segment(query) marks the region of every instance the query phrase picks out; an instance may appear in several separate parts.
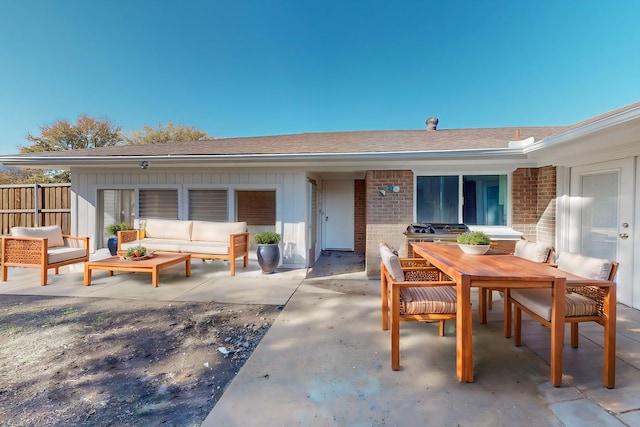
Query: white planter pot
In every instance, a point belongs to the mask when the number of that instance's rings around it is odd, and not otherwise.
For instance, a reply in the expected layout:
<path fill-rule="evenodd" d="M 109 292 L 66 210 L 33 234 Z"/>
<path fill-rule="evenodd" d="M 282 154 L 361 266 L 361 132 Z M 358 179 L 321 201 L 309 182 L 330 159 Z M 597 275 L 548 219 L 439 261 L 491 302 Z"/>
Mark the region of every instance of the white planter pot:
<path fill-rule="evenodd" d="M 482 255 L 486 253 L 489 249 L 491 245 L 472 245 L 458 244 L 458 245 L 463 252 L 470 255 Z"/>

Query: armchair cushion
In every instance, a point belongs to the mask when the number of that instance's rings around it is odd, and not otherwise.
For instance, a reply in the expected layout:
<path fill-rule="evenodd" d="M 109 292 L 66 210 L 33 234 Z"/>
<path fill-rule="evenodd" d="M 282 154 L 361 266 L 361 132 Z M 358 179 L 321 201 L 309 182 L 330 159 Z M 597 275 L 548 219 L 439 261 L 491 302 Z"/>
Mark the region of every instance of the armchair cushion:
<path fill-rule="evenodd" d="M 64 241 L 61 228 L 57 225 L 51 225 L 53 226 L 33 227 L 11 227 L 11 235 L 15 237 L 23 237 L 46 238 L 48 239 L 48 248 L 64 246 Z"/>
<path fill-rule="evenodd" d="M 534 313 L 546 320 L 550 322 L 551 320 L 552 297 L 550 289 L 513 289 L 511 292 L 511 298 L 526 307 Z M 565 317 L 588 316 L 597 314 L 597 305 L 595 300 L 576 293 L 566 293 Z"/>
<path fill-rule="evenodd" d="M 380 251 L 381 259 L 394 281 L 399 282 L 404 282 L 405 278 L 400 261 L 397 255 L 395 255 L 387 245 L 383 243 L 380 246 Z"/>
<path fill-rule="evenodd" d="M 48 263 L 53 264 L 57 263 L 87 256 L 87 248 L 59 247 L 54 247 L 48 251 Z"/>
<path fill-rule="evenodd" d="M 456 290 L 450 286 L 440 286 L 436 287 L 427 287 L 405 288 L 401 289 L 401 314 L 423 314 L 430 313 L 435 314 L 448 313 L 456 313 Z"/>
<path fill-rule="evenodd" d="M 550 247 L 540 243 L 532 242 L 525 240 L 521 240 L 516 243 L 514 254 L 516 256 L 537 262 L 546 262 L 548 258 L 551 249 Z"/>
<path fill-rule="evenodd" d="M 557 261 L 558 269 L 580 276 L 590 279 L 607 280 L 612 268 L 612 261 L 604 259 L 596 258 L 568 252 L 561 252 Z"/>

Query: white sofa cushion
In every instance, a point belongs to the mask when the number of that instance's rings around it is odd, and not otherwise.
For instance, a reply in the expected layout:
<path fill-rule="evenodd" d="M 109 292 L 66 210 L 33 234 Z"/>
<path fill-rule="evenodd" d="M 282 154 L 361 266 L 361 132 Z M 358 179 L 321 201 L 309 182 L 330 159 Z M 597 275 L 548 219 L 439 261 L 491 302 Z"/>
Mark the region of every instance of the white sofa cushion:
<path fill-rule="evenodd" d="M 216 242 L 224 242 L 228 245 L 230 241 L 230 235 L 248 231 L 246 222 L 229 222 L 231 223 L 200 221 L 194 220 L 191 232 L 191 241 Z"/>
<path fill-rule="evenodd" d="M 546 262 L 549 256 L 549 253 L 551 249 L 550 247 L 540 243 L 532 242 L 525 240 L 521 240 L 516 243 L 514 255 L 523 258 L 536 262 Z"/>
<path fill-rule="evenodd" d="M 59 262 L 66 261 L 78 258 L 85 257 L 87 254 L 87 250 L 84 248 L 78 248 L 66 247 L 55 247 L 48 250 L 48 264 L 54 264 Z"/>
<path fill-rule="evenodd" d="M 179 246 L 180 252 L 184 252 L 198 254 L 225 255 L 229 253 L 229 241 L 225 242 L 182 242 Z"/>
<path fill-rule="evenodd" d="M 611 271 L 612 265 L 611 261 L 604 259 L 596 258 L 568 252 L 561 252 L 557 261 L 558 269 L 583 277 L 590 279 L 607 280 Z"/>
<path fill-rule="evenodd" d="M 147 219 L 145 225 L 145 237 L 158 239 L 181 240 L 189 241 L 191 239 L 192 221 L 164 219 Z"/>
<path fill-rule="evenodd" d="M 147 250 L 152 252 L 155 251 L 178 252 L 180 251 L 180 245 L 186 242 L 182 240 L 161 239 L 151 238 L 143 238 L 145 239 L 124 243 L 121 244 L 121 249 L 124 250 L 140 245 L 144 246 Z"/>
<path fill-rule="evenodd" d="M 48 238 L 48 247 L 55 247 L 64 246 L 64 240 L 60 226 L 56 225 L 51 226 L 35 227 L 11 227 L 11 235 L 15 237 L 23 237 Z"/>

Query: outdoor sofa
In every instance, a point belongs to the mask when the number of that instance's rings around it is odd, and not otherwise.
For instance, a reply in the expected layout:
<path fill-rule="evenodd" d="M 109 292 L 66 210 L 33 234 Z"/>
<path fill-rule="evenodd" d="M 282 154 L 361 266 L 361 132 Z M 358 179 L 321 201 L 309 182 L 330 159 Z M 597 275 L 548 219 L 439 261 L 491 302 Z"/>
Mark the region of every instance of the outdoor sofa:
<path fill-rule="evenodd" d="M 150 251 L 189 253 L 191 257 L 206 260 L 229 260 L 231 276 L 235 276 L 235 260 L 243 257 L 243 266 L 248 267 L 249 235 L 246 222 L 216 222 L 192 220 L 152 219 L 141 221 L 144 225 L 142 229 L 118 231 L 118 252 L 125 251 L 129 248 L 141 245 Z"/>
<path fill-rule="evenodd" d="M 6 281 L 8 277 L 8 267 L 41 268 L 41 285 L 47 286 L 48 270 L 54 268 L 55 274 L 59 274 L 59 267 L 76 263 L 84 262 L 89 260 L 89 237 L 80 237 L 68 235 L 63 235 L 59 225 L 38 227 L 11 227 L 11 236 L 2 237 L 2 280 Z"/>

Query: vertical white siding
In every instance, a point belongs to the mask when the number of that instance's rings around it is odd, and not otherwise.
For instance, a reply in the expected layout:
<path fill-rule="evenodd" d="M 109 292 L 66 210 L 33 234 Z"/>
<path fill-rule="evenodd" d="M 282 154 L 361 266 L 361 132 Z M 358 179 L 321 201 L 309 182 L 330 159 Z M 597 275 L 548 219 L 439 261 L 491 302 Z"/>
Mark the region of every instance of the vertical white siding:
<path fill-rule="evenodd" d="M 97 200 L 99 189 L 177 188 L 179 193 L 179 201 L 184 201 L 189 188 L 205 189 L 209 188 L 228 189 L 230 193 L 230 212 L 235 217 L 235 199 L 232 194 L 236 190 L 256 190 L 265 189 L 276 190 L 276 230 L 282 233 L 282 266 L 286 268 L 302 268 L 308 266 L 305 232 L 306 228 L 306 176 L 303 170 L 283 173 L 264 172 L 242 169 L 218 172 L 214 169 L 173 169 L 164 171 L 159 168 L 151 168 L 144 170 L 101 169 L 72 168 L 72 189 L 76 202 L 73 224 L 77 224 L 77 234 L 91 237 L 92 252 L 96 250 L 102 231 L 95 228 L 98 223 Z M 187 206 L 181 203 L 179 214 L 181 219 L 187 219 Z"/>

